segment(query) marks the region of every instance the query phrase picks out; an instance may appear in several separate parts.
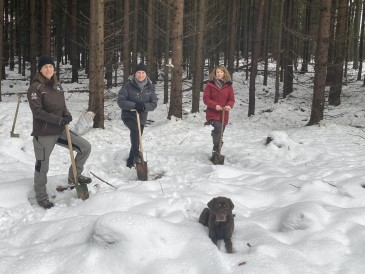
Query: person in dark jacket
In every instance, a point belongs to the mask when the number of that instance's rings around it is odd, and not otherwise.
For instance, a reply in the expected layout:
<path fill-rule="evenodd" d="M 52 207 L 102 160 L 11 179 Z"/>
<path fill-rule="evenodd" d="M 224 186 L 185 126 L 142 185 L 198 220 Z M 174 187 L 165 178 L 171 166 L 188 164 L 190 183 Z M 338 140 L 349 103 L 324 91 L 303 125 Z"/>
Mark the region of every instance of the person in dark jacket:
<path fill-rule="evenodd" d="M 129 128 L 130 132 L 131 149 L 127 161 L 127 167 L 132 168 L 136 162 L 137 163 L 141 161 L 141 157 L 139 151 L 139 140 L 138 127 L 136 117 L 136 112 L 131 110 L 137 110 L 140 118 L 141 134 L 147 121 L 148 112 L 154 110 L 157 106 L 158 99 L 155 91 L 155 87 L 147 75 L 147 68 L 145 64 L 139 63 L 136 67 L 135 72 L 131 79 L 124 83 L 118 94 L 117 103 L 122 110 L 121 117 L 124 124 Z"/>
<path fill-rule="evenodd" d="M 230 74 L 226 67 L 222 65 L 217 65 L 212 71 L 209 76 L 208 81 L 204 89 L 203 102 L 207 106 L 206 113 L 206 120 L 213 128 L 211 134 L 213 142 L 213 147 L 211 160 L 212 162 L 215 156 L 218 152 L 220 132 L 222 127 L 223 126 L 223 132 L 229 120 L 229 111 L 233 108 L 235 101 L 234 93 L 232 85 L 231 78 Z M 224 120 L 222 125 L 221 119 L 222 111 L 226 111 Z"/>
<path fill-rule="evenodd" d="M 38 71 L 34 77 L 27 93 L 30 108 L 33 115 L 33 131 L 32 131 L 34 151 L 36 160 L 34 178 L 34 188 L 38 204 L 47 209 L 53 207 L 54 203 L 49 200 L 46 187 L 50 156 L 56 144 L 68 148 L 68 144 L 64 126 L 72 121 L 72 116 L 66 106 L 64 92 L 54 73 L 55 65 L 51 56 L 42 56 L 38 58 Z M 91 152 L 91 146 L 89 142 L 83 138 L 71 132 L 72 146 L 77 153 L 75 158 L 78 183 L 90 183 L 91 179 L 82 175 L 83 167 Z M 72 186 L 75 184 L 71 165 L 68 174 L 68 184 Z"/>

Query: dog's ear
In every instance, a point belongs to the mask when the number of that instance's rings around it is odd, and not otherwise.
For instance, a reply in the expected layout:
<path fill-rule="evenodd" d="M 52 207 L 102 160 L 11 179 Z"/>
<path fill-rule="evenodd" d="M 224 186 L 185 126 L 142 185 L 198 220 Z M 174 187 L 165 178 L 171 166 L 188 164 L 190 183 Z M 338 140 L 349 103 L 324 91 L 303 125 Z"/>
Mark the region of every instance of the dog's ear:
<path fill-rule="evenodd" d="M 213 198 L 212 200 L 207 203 L 209 209 L 213 209 L 216 198 Z"/>
<path fill-rule="evenodd" d="M 232 210 L 234 207 L 234 205 L 232 201 L 230 201 L 232 200 L 228 198 L 229 203 L 231 207 Z"/>

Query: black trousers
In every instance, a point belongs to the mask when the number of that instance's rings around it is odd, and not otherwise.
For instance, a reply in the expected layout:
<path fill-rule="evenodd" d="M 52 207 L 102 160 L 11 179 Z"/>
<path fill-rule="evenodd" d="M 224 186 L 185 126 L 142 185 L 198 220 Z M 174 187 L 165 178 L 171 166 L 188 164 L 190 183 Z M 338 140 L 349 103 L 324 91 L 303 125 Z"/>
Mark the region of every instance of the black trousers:
<path fill-rule="evenodd" d="M 131 118 L 125 118 L 127 119 L 123 119 L 124 124 L 129 128 L 130 132 L 131 150 L 130 148 L 129 158 L 132 162 L 134 158 L 134 157 L 139 155 L 139 140 L 138 125 L 136 120 Z M 141 135 L 142 135 L 144 127 L 144 125 L 140 125 L 141 127 Z"/>

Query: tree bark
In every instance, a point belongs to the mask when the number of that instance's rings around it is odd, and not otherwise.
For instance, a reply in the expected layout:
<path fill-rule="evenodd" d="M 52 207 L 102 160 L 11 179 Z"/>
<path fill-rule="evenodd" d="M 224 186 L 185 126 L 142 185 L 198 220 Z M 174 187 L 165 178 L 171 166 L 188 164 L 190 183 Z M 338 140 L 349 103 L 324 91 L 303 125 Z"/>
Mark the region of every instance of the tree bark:
<path fill-rule="evenodd" d="M 255 82 L 257 74 L 257 67 L 258 61 L 260 54 L 261 43 L 262 31 L 262 27 L 264 7 L 264 0 L 259 0 L 258 4 L 258 8 L 256 17 L 254 37 L 253 40 L 253 49 L 251 67 L 250 79 L 249 92 L 249 100 L 248 115 L 249 117 L 255 114 Z"/>
<path fill-rule="evenodd" d="M 305 73 L 308 72 L 308 65 L 310 61 L 309 42 L 310 28 L 311 16 L 312 8 L 311 10 L 312 4 L 312 0 L 306 0 L 306 8 L 305 23 L 304 36 L 303 55 L 303 59 L 302 66 L 300 71 L 301 73 Z"/>
<path fill-rule="evenodd" d="M 280 0 L 279 11 L 279 19 L 278 32 L 278 36 L 276 50 L 277 51 L 276 56 L 276 69 L 275 78 L 276 76 L 275 83 L 275 94 L 274 103 L 278 103 L 279 97 L 280 78 L 280 74 L 281 54 L 281 47 L 283 26 L 283 16 L 284 4 L 285 0 Z"/>
<path fill-rule="evenodd" d="M 184 4 L 184 0 L 175 0 L 173 4 L 173 9 L 172 32 L 172 46 L 171 50 L 172 54 L 172 63 L 173 67 L 172 70 L 171 89 L 170 102 L 170 106 L 168 114 L 168 120 L 173 116 L 177 118 L 182 118 L 182 77 L 183 73 L 182 69 L 183 61 L 183 24 Z"/>
<path fill-rule="evenodd" d="M 363 8 L 361 27 L 360 43 L 359 48 L 359 66 L 357 80 L 361 80 L 362 69 L 363 55 L 363 51 L 365 36 L 365 4 Z M 365 84 L 365 76 L 364 78 L 364 86 Z"/>
<path fill-rule="evenodd" d="M 131 61 L 130 50 L 130 34 L 129 30 L 130 24 L 130 1 L 128 0 L 124 0 L 124 4 L 123 29 L 123 39 L 123 78 L 124 82 L 128 80 L 130 73 L 130 65 Z"/>
<path fill-rule="evenodd" d="M 78 1 L 72 0 L 70 2 L 69 0 L 70 8 L 70 17 L 69 15 L 70 21 L 70 57 L 72 68 L 72 77 L 71 82 L 73 83 L 78 82 L 78 71 L 79 67 L 78 50 L 78 27 L 77 23 L 78 17 Z"/>
<path fill-rule="evenodd" d="M 317 124 L 323 119 L 324 106 L 325 100 L 325 94 L 326 74 L 328 58 L 328 53 L 330 37 L 331 17 L 331 12 L 332 0 L 322 0 L 319 26 L 317 42 L 317 47 L 315 61 L 315 71 L 314 80 L 313 97 L 311 113 L 310 119 L 306 126 Z"/>
<path fill-rule="evenodd" d="M 293 67 L 294 63 L 293 52 L 293 42 L 294 36 L 291 31 L 293 27 L 293 22 L 294 18 L 293 13 L 293 8 L 294 2 L 291 0 L 286 1 L 285 11 L 286 19 L 285 17 L 286 22 L 285 41 L 285 48 L 283 62 L 284 75 L 283 94 L 283 99 L 293 92 L 293 74 L 294 72 Z"/>
<path fill-rule="evenodd" d="M 204 56 L 205 34 L 205 24 L 206 12 L 205 14 L 206 8 L 206 0 L 200 0 L 199 2 L 198 15 L 199 13 L 198 24 L 197 42 L 196 49 L 195 70 L 194 68 L 195 73 L 193 78 L 192 89 L 192 113 L 199 112 L 200 94 L 202 90 L 204 73 L 204 66 L 205 60 Z"/>
<path fill-rule="evenodd" d="M 104 0 L 90 0 L 90 41 L 89 46 L 90 50 L 89 57 L 89 83 L 90 87 L 89 104 L 89 110 L 95 113 L 93 128 L 104 128 Z"/>
<path fill-rule="evenodd" d="M 30 0 L 30 46 L 29 50 L 30 54 L 31 72 L 31 79 L 33 78 L 36 72 L 36 64 L 37 60 L 36 59 L 38 51 L 37 46 L 37 41 L 38 37 L 37 34 L 36 13 L 36 0 Z"/>
<path fill-rule="evenodd" d="M 347 0 L 339 0 L 338 4 L 337 21 L 336 27 L 335 48 L 335 52 L 334 67 L 333 72 L 334 74 L 333 81 L 331 84 L 328 101 L 329 105 L 337 106 L 341 104 L 341 97 L 343 78 L 344 66 L 345 52 L 346 48 L 347 30 Z"/>
<path fill-rule="evenodd" d="M 138 13 L 139 7 L 139 0 L 134 0 L 134 4 L 133 21 L 133 28 L 132 47 L 132 71 L 134 71 L 137 64 L 137 56 L 138 52 L 137 48 L 138 32 L 138 25 L 139 11 Z"/>
<path fill-rule="evenodd" d="M 228 64 L 227 68 L 233 79 L 234 67 L 234 58 L 236 42 L 237 30 L 238 23 L 237 19 L 238 15 L 237 13 L 238 9 L 238 0 L 232 0 L 231 5 L 231 12 L 230 27 L 228 37 L 228 46 L 227 44 L 228 50 Z"/>
<path fill-rule="evenodd" d="M 154 84 L 157 82 L 157 75 L 155 67 L 156 67 L 156 63 L 154 57 L 154 28 L 155 30 L 154 23 L 154 14 L 153 10 L 154 6 L 154 0 L 149 0 L 147 5 L 147 57 L 147 64 L 149 71 L 149 76 L 151 80 Z"/>
<path fill-rule="evenodd" d="M 4 44 L 3 43 L 3 26 L 4 22 L 3 7 L 3 0 L 0 0 L 0 45 Z M 0 70 L 0 102 L 2 102 L 2 92 L 1 88 L 2 84 L 1 85 L 2 77 L 2 70 Z M 0 68 L 2 68 L 3 52 L 2 46 L 0 46 Z"/>

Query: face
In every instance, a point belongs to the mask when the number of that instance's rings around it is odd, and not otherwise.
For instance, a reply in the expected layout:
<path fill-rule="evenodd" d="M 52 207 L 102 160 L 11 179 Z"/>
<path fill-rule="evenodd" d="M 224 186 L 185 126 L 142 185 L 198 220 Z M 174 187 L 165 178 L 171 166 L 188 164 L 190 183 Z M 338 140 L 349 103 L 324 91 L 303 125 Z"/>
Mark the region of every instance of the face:
<path fill-rule="evenodd" d="M 224 71 L 218 68 L 217 67 L 215 75 L 218 80 L 222 80 L 224 76 Z"/>
<path fill-rule="evenodd" d="M 136 71 L 135 75 L 135 79 L 140 82 L 143 82 L 147 76 L 147 75 L 145 71 Z"/>
<path fill-rule="evenodd" d="M 54 69 L 53 65 L 49 64 L 47 64 L 43 66 L 40 71 L 44 77 L 48 78 L 46 79 L 51 79 L 51 77 L 52 77 L 54 73 Z"/>

